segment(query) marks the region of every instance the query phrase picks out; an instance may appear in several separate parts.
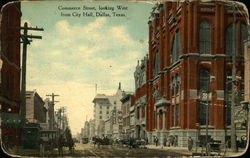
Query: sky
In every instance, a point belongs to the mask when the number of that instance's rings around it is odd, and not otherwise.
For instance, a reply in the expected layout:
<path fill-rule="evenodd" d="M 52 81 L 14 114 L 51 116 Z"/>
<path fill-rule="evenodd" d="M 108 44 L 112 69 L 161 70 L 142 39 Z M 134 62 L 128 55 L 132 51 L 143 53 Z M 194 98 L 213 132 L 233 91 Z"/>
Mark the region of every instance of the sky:
<path fill-rule="evenodd" d="M 34 39 L 28 47 L 27 54 L 27 90 L 36 90 L 39 95 L 45 100 L 47 94 L 55 93 L 61 96 L 55 98 L 58 102 L 55 106 L 56 109 L 63 106 L 66 107 L 67 115 L 69 119 L 69 123 L 72 133 L 75 134 L 83 128 L 85 121 L 93 118 L 93 105 L 92 101 L 95 96 L 95 86 L 97 83 L 97 93 L 104 93 L 110 95 L 115 93 L 120 81 L 123 90 L 128 91 L 134 91 L 134 72 L 137 64 L 137 60 L 141 60 L 148 52 L 148 19 L 154 3 L 138 2 L 87 2 L 67 1 L 37 2 L 22 2 L 21 6 L 22 14 L 22 26 L 26 21 L 29 26 L 43 28 L 45 31 L 28 31 L 29 34 L 42 36 L 42 40 Z M 62 17 L 61 12 L 70 14 L 75 11 L 59 10 L 57 6 L 70 7 L 96 7 L 96 11 L 99 6 L 115 7 L 118 5 L 127 6 L 128 10 L 121 11 L 118 13 L 124 13 L 126 17 L 72 17 Z M 83 10 L 76 11 L 82 15 Z M 112 15 L 111 11 L 104 11 Z"/>

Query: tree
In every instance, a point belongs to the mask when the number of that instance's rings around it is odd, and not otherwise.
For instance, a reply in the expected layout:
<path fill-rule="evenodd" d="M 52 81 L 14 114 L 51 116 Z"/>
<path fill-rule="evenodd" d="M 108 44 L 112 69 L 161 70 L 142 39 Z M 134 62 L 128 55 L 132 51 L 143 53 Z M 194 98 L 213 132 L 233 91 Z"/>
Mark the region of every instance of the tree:
<path fill-rule="evenodd" d="M 72 154 L 73 150 L 72 150 L 74 146 L 74 142 L 72 136 L 71 131 L 68 127 L 65 129 L 65 133 L 66 143 L 65 142 L 66 147 L 69 147 L 69 149 L 71 152 Z"/>

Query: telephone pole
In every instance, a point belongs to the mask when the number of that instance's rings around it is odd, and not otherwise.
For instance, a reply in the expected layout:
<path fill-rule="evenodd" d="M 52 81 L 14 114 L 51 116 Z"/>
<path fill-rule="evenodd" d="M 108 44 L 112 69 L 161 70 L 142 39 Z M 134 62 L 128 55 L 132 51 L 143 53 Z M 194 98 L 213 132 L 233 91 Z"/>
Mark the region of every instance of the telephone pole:
<path fill-rule="evenodd" d="M 54 114 L 54 106 L 56 102 L 60 102 L 59 101 L 55 101 L 55 97 L 58 96 L 60 95 L 58 95 L 53 93 L 51 94 L 47 94 L 46 96 L 52 97 L 52 102 L 51 100 L 52 106 L 51 104 L 53 111 L 52 109 L 52 114 L 51 127 L 49 128 L 54 129 L 54 121 L 55 123 Z"/>
<path fill-rule="evenodd" d="M 35 27 L 36 28 L 28 27 L 28 25 L 26 21 L 24 24 L 24 27 L 20 27 L 16 29 L 18 29 L 23 30 L 23 34 L 21 34 L 22 43 L 23 43 L 22 61 L 22 67 L 21 90 L 21 109 L 20 113 L 22 121 L 22 123 L 25 123 L 26 113 L 26 67 L 27 49 L 27 45 L 31 43 L 33 41 L 29 39 L 42 39 L 42 36 L 40 36 L 28 35 L 28 30 L 37 31 L 44 31 L 43 28 L 39 28 Z"/>
<path fill-rule="evenodd" d="M 54 106 L 56 102 L 60 102 L 59 101 L 55 101 L 55 97 L 57 96 L 61 96 L 53 93 L 51 94 L 47 94 L 46 96 L 52 97 L 52 103 Z"/>

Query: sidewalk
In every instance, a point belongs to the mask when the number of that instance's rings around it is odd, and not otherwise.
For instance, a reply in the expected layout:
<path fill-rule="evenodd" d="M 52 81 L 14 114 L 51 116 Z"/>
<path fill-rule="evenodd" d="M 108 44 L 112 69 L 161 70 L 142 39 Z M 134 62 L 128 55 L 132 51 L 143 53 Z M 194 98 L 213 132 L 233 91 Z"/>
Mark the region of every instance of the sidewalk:
<path fill-rule="evenodd" d="M 193 156 L 197 155 L 202 156 L 200 155 L 205 154 L 205 150 L 204 148 L 202 153 L 202 149 L 201 147 L 197 148 L 197 152 L 195 146 L 192 148 L 192 151 L 188 151 L 187 147 L 177 147 L 169 146 L 171 147 L 163 146 L 147 145 L 145 146 L 149 149 L 152 149 L 163 150 L 167 151 L 179 153 L 185 155 Z M 231 149 L 227 149 L 225 153 L 225 150 L 222 150 L 220 153 L 221 156 L 228 157 L 236 157 L 241 155 L 244 154 L 245 149 L 239 149 L 239 151 L 237 152 L 233 152 L 229 150 Z M 211 154 L 216 155 L 219 153 L 217 152 L 218 153 L 215 152 L 211 152 Z"/>
<path fill-rule="evenodd" d="M 147 148 L 152 149 L 164 150 L 173 152 L 180 153 L 184 155 L 190 155 L 190 156 L 192 155 L 192 151 L 188 151 L 187 147 L 176 147 L 170 146 L 172 147 L 162 146 L 148 145 L 146 145 Z"/>

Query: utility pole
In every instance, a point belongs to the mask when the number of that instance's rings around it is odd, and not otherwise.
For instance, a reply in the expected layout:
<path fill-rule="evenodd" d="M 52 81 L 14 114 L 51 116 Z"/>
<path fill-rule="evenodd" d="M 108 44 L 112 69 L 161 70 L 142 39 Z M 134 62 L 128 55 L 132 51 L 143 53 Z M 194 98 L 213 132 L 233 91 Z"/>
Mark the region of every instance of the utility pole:
<path fill-rule="evenodd" d="M 232 65 L 233 63 L 232 72 L 232 95 L 231 112 L 231 149 L 234 153 L 235 152 L 237 151 L 236 144 L 236 133 L 235 120 L 235 116 L 234 114 L 235 110 L 236 98 L 236 94 L 237 92 L 235 83 L 236 81 L 236 25 L 235 8 L 235 3 L 233 3 L 233 31 L 232 36 L 233 36 L 232 55 Z"/>
<path fill-rule="evenodd" d="M 28 35 L 28 30 L 39 31 L 44 31 L 43 28 L 37 28 L 28 27 L 28 25 L 26 21 L 24 24 L 24 27 L 16 28 L 22 30 L 23 30 L 23 34 L 21 34 L 21 37 L 23 45 L 22 65 L 22 69 L 21 92 L 21 109 L 20 113 L 22 121 L 22 123 L 25 123 L 26 113 L 26 67 L 27 49 L 27 45 L 31 43 L 33 41 L 29 39 L 42 39 L 42 36 L 38 36 Z"/>
<path fill-rule="evenodd" d="M 60 102 L 59 101 L 55 101 L 55 97 L 58 96 L 60 95 L 58 95 L 53 93 L 51 94 L 45 95 L 51 97 L 52 97 L 52 102 L 51 100 L 52 104 L 52 106 L 51 104 L 53 111 L 52 116 L 53 114 L 51 122 L 51 127 L 49 128 L 54 129 L 54 121 L 55 123 L 54 119 L 55 121 L 54 116 L 54 106 L 56 102 Z M 51 118 L 50 117 L 50 119 L 51 119 Z"/>
<path fill-rule="evenodd" d="M 52 104 L 55 105 L 55 102 L 59 102 L 60 101 L 55 101 L 55 97 L 57 96 L 61 96 L 53 93 L 51 94 L 45 95 L 51 97 L 52 97 Z"/>

